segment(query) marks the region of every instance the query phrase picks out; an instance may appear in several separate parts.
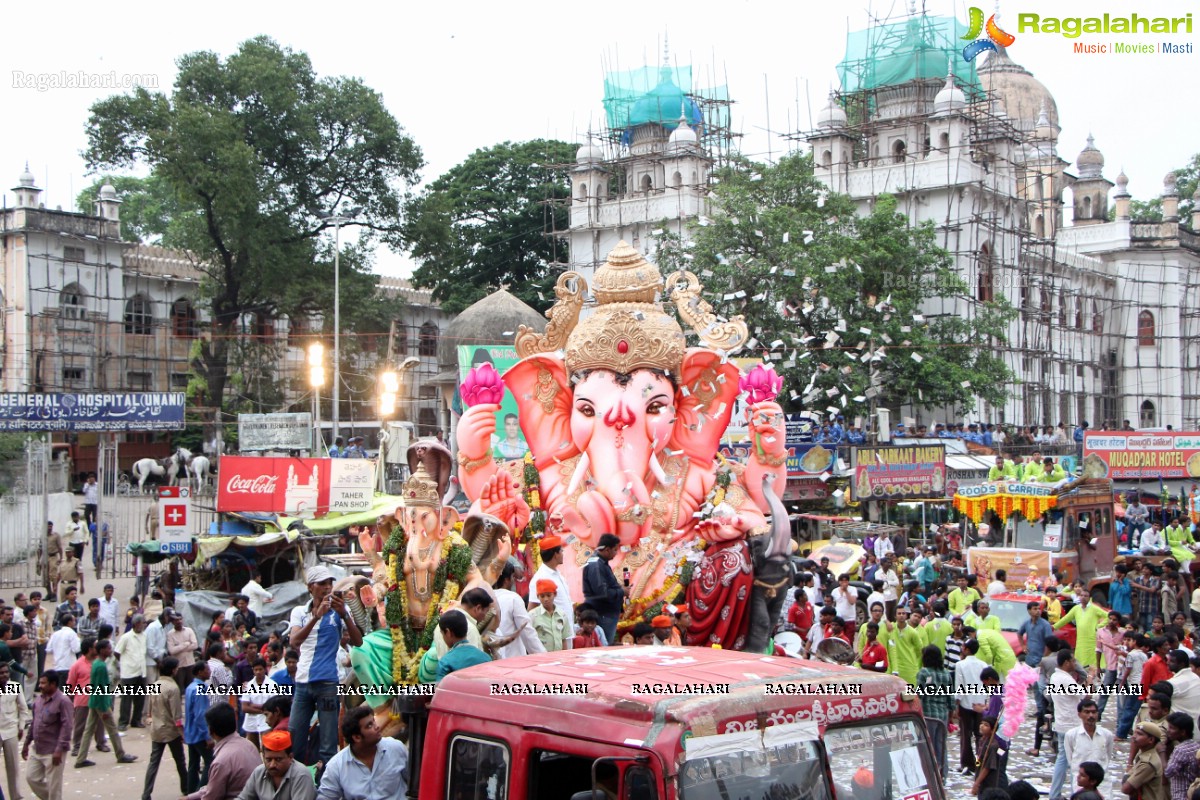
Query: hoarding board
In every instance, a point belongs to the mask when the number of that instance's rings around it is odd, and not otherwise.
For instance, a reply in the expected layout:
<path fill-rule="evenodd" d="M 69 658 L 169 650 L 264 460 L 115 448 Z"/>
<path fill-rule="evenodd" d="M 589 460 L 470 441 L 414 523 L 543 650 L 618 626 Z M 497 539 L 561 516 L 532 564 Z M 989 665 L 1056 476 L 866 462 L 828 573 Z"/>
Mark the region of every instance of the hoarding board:
<path fill-rule="evenodd" d="M 1200 479 L 1200 432 L 1114 432 L 1099 431 L 1084 433 L 1084 473 L 1085 477 L 1106 478 L 1114 480 Z"/>
<path fill-rule="evenodd" d="M 851 468 L 853 479 L 851 484 L 852 500 L 881 499 L 904 500 L 922 498 L 941 498 L 945 496 L 946 476 L 945 445 L 919 445 L 915 446 L 872 446 L 854 447 L 851 451 Z"/>

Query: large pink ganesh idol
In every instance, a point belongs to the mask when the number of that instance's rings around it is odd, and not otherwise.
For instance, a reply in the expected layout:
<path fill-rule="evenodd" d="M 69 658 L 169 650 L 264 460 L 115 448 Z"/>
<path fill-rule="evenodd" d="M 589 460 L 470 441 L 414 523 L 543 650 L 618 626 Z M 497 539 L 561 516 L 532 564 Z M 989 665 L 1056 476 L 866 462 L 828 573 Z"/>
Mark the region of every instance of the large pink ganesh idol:
<path fill-rule="evenodd" d="M 767 533 L 764 479 L 770 474 L 781 495 L 786 475 L 783 413 L 773 400 L 751 404 L 747 415 L 754 444 L 749 462 L 733 466 L 730 485 L 718 488 L 717 448 L 730 420 L 739 387 L 739 370 L 724 354 L 744 343 L 748 333 L 742 320 L 719 321 L 701 295 L 695 275 L 679 272 L 668 281 L 635 250 L 621 241 L 595 275 L 593 290 L 598 306 L 580 323 L 578 317 L 587 288 L 580 276 L 569 272 L 558 280 L 557 300 L 544 335 L 521 329 L 515 343 L 521 359 L 502 378 L 517 400 L 520 423 L 540 477 L 540 492 L 549 527 L 569 542 L 562 572 L 580 602 L 582 567 L 602 533 L 616 533 L 623 550 L 611 563 L 618 576 L 631 572 L 631 599 L 656 598 L 664 584 L 671 585 L 683 559 L 700 560 L 700 542 L 708 543 L 709 574 L 699 569 L 694 580 L 712 584 L 692 614 L 701 630 L 716 626 L 748 592 L 753 570 L 745 536 Z M 497 405 L 485 402 L 467 409 L 457 428 L 461 485 L 478 510 L 519 521 L 529 513 L 517 489 L 521 463 L 497 464 L 490 457 Z M 682 327 L 658 301 L 662 291 L 707 347 L 687 348 Z M 634 602 L 626 614 L 631 618 L 651 604 Z"/>

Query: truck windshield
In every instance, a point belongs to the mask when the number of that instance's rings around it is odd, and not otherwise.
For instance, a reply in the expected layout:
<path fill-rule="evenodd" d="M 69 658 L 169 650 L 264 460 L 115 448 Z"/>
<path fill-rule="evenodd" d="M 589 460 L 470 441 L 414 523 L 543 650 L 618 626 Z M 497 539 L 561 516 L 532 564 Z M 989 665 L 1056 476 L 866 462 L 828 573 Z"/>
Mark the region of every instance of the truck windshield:
<path fill-rule="evenodd" d="M 684 763 L 679 779 L 680 795 L 683 800 L 727 800 L 731 798 L 768 798 L 778 800 L 832 800 L 832 795 L 824 769 L 819 747 L 815 741 L 789 743 L 781 746 L 752 752 L 732 752 L 689 760 Z"/>
<path fill-rule="evenodd" d="M 1047 537 L 1047 528 L 1040 519 L 1032 522 L 1027 520 L 1019 513 L 1015 513 L 1010 516 L 1008 523 L 1011 527 L 1013 544 L 1015 548 L 1038 550 L 1050 552 L 1059 552 L 1063 550 L 1064 538 L 1061 533 L 1061 527 L 1058 535 Z M 1052 511 L 1050 515 L 1051 534 L 1055 530 L 1054 526 L 1062 522 L 1062 512 Z M 1049 546 L 1046 541 L 1052 542 Z"/>
<path fill-rule="evenodd" d="M 686 761 L 680 774 L 679 784 L 683 800 L 724 800 L 747 797 L 775 800 L 831 800 L 835 797 L 859 800 L 887 800 L 915 795 L 940 800 L 943 796 L 932 777 L 936 768 L 922 729 L 914 720 L 901 718 L 886 722 L 862 723 L 828 728 L 822 740 L 824 752 L 817 742 L 808 741 L 788 744 L 755 752 L 732 752 Z M 836 793 L 832 790 L 824 766 L 829 764 Z"/>
<path fill-rule="evenodd" d="M 938 798 L 942 796 L 933 777 L 936 769 L 930 747 L 924 738 L 924 729 L 911 719 L 899 719 L 886 722 L 864 723 L 827 729 L 823 739 L 838 797 L 852 797 L 856 800 L 882 800 L 912 796 Z"/>

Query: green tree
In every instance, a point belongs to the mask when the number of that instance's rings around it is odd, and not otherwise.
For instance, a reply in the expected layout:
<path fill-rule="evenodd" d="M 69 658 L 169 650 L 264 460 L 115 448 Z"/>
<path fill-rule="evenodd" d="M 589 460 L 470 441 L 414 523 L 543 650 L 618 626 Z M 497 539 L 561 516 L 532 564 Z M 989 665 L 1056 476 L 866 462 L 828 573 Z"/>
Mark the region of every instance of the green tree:
<path fill-rule="evenodd" d="M 236 53 L 223 60 L 212 51 L 183 55 L 171 96 L 141 89 L 97 102 L 91 109 L 85 160 L 95 170 L 145 166 L 174 193 L 179 215 L 168 226 L 172 244 L 195 253 L 204 276 L 200 294 L 209 311 L 208 332 L 197 349 L 194 368 L 208 402 L 228 409 L 227 386 L 239 322 L 249 314 L 295 315 L 329 307 L 333 280 L 328 214 L 343 205 L 361 207 L 361 248 L 378 239 L 399 247 L 403 190 L 415 180 L 422 161 L 420 151 L 384 106 L 381 96 L 355 78 L 317 76 L 307 55 L 282 47 L 265 36 L 243 42 Z M 343 291 L 373 280 L 364 271 L 365 260 L 351 246 L 341 260 Z"/>
<path fill-rule="evenodd" d="M 1193 196 L 1200 185 L 1200 153 L 1196 153 L 1186 166 L 1171 171 L 1176 177 L 1180 219 L 1190 224 L 1191 216 L 1195 203 Z M 1162 221 L 1162 205 L 1161 196 L 1157 196 L 1148 201 L 1135 200 L 1131 202 L 1131 218 L 1136 221 Z M 1110 210 L 1109 219 L 1115 219 L 1115 208 Z"/>
<path fill-rule="evenodd" d="M 122 241 L 159 244 L 167 247 L 176 246 L 170 229 L 174 221 L 182 218 L 181 208 L 170 185 L 156 174 L 146 178 L 116 175 L 102 175 L 79 193 L 76 200 L 77 211 L 88 214 L 96 214 L 96 205 L 101 187 L 106 184 L 112 184 L 122 204 L 120 208 Z"/>
<path fill-rule="evenodd" d="M 502 285 L 528 304 L 543 310 L 554 300 L 547 288 L 558 277 L 552 264 L 566 255 L 566 242 L 562 236 L 549 236 L 547 232 L 567 230 L 570 191 L 569 166 L 573 162 L 576 146 L 556 140 L 536 140 L 514 144 L 509 142 L 478 150 L 433 183 L 409 203 L 404 234 L 419 265 L 412 276 L 415 286 L 433 289 L 433 297 L 449 312 L 458 312 Z"/>
<path fill-rule="evenodd" d="M 889 195 L 879 196 L 869 214 L 859 216 L 850 198 L 828 192 L 814 176 L 809 155 L 791 155 L 770 166 L 742 160 L 721 171 L 714 190 L 712 217 L 693 226 L 694 242 L 686 246 L 667 236 L 658 255 L 666 270 L 683 267 L 697 273 L 720 315 L 744 315 L 752 333 L 749 351 L 767 355 L 785 380 L 784 403 L 817 410 L 833 407 L 849 415 L 867 412 L 869 404 L 894 408 L 906 403 L 971 410 L 979 398 L 999 406 L 1012 375 L 995 351 L 1014 312 L 1003 299 L 977 306 L 972 316 L 921 314 L 927 302 L 936 297 L 966 301 L 970 289 L 953 269 L 950 255 L 938 245 L 932 224 L 912 225 Z"/>

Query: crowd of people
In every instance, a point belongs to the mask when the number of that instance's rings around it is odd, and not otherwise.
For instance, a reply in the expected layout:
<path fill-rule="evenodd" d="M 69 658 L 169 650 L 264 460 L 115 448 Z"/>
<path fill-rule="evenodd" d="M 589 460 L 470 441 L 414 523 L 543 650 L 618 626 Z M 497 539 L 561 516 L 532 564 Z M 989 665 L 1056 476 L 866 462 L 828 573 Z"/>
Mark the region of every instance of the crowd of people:
<path fill-rule="evenodd" d="M 1064 583 L 1060 574 L 1011 582 L 1001 569 L 985 583 L 963 569 L 952 540 L 897 555 L 897 542 L 881 539 L 869 543 L 859 571 L 873 589 L 866 601 L 869 620 L 857 626 L 858 593 L 850 584 L 850 574 L 832 575 L 826 558 L 798 576 L 779 623 L 780 630 L 797 634 L 804 642 L 793 655 L 848 652 L 861 669 L 898 675 L 918 690 L 935 753 L 945 776 L 951 768 L 973 778 L 972 795 L 1007 785 L 1007 755 L 1010 744 L 1001 732 L 1006 676 L 1022 661 L 1037 674 L 1034 740 L 1026 754 L 1037 757 L 1047 751 L 1055 758 L 1049 800 L 1097 798 L 1106 772 L 1126 775 L 1119 783 L 1131 797 L 1189 800 L 1193 781 L 1200 779 L 1199 740 L 1193 738 L 1200 712 L 1200 642 L 1192 642 L 1200 619 L 1200 582 L 1194 581 L 1188 560 L 1120 558 L 1108 594 L 1108 609 L 1098 605 L 1082 582 Z M 1028 617 L 1015 632 L 1019 648 L 1012 648 L 990 606 L 996 594 L 1011 602 L 1015 592 L 1024 599 Z M 1115 733 L 1097 725 L 1110 705 L 1114 711 Z M 1117 763 L 1114 743 L 1130 744 L 1128 763 Z M 947 739 L 956 730 L 959 738 L 958 760 L 954 765 Z M 822 643 L 829 639 L 842 640 L 836 649 Z"/>

